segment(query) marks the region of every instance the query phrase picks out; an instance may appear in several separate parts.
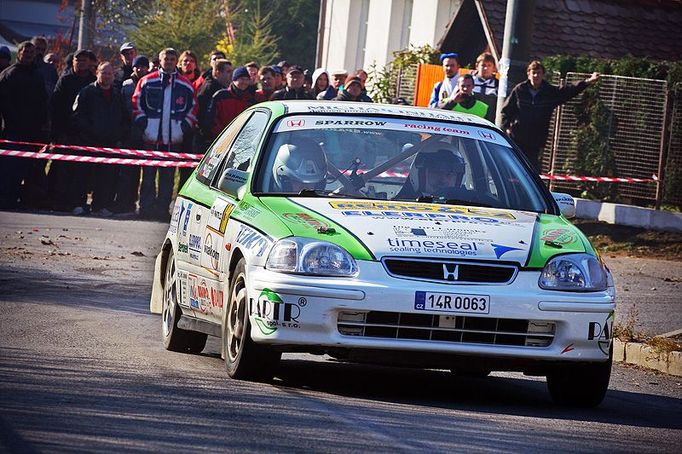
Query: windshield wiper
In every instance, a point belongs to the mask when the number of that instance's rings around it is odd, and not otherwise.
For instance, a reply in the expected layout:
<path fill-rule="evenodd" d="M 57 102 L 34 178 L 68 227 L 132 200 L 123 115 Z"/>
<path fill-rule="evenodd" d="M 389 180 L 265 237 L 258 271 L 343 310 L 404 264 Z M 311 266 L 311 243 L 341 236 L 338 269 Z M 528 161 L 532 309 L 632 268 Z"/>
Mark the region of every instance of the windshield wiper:
<path fill-rule="evenodd" d="M 473 206 L 480 207 L 493 208 L 493 206 L 492 205 L 476 201 L 467 200 L 461 199 L 448 199 L 446 200 L 445 200 L 444 204 L 450 205 L 454 205 Z"/>

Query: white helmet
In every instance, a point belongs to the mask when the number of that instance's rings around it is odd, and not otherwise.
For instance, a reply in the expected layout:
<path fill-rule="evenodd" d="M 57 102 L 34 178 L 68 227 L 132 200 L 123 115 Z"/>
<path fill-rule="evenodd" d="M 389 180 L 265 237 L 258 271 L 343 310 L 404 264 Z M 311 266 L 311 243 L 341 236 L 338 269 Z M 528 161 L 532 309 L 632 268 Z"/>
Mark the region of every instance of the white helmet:
<path fill-rule="evenodd" d="M 409 178 L 413 188 L 418 191 L 424 191 L 426 184 L 426 169 L 449 169 L 457 175 L 456 184 L 458 188 L 461 183 L 466 169 L 465 161 L 453 147 L 449 144 L 441 142 L 435 142 L 428 145 L 417 153 L 410 169 Z"/>
<path fill-rule="evenodd" d="M 297 182 L 309 185 L 311 189 L 323 189 L 325 185 L 325 180 L 327 172 L 327 161 L 323 150 L 315 141 L 308 139 L 299 139 L 293 143 L 280 145 L 273 167 L 273 177 L 279 189 L 283 191 L 291 191 L 291 182 Z"/>

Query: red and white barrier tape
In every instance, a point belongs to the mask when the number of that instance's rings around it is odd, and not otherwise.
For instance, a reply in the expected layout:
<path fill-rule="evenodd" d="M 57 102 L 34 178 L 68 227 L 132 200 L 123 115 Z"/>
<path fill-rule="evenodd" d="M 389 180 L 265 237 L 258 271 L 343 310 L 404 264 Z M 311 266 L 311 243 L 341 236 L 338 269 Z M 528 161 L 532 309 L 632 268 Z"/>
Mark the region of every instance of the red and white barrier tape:
<path fill-rule="evenodd" d="M 539 176 L 545 180 L 569 181 L 578 182 L 600 182 L 623 183 L 657 183 L 658 179 L 655 175 L 651 178 L 643 179 L 645 178 L 628 178 L 606 177 L 575 176 L 567 175 L 550 175 L 544 174 Z"/>
<path fill-rule="evenodd" d="M 116 158 L 86 156 L 76 155 L 69 155 L 41 152 L 32 152 L 0 149 L 0 156 L 8 156 L 28 158 L 58 160 L 76 162 L 82 162 L 108 164 L 137 165 L 142 166 L 165 167 L 188 167 L 192 168 L 197 166 L 199 162 L 193 161 L 148 160 L 144 159 Z"/>
<path fill-rule="evenodd" d="M 98 147 L 74 145 L 54 144 L 48 144 L 31 142 L 13 141 L 0 139 L 0 143 L 5 143 L 40 147 L 49 149 L 56 148 L 68 149 L 96 153 L 104 153 L 125 155 L 146 157 L 169 158 L 180 159 L 201 160 L 204 155 L 178 152 L 170 152 L 146 150 L 106 147 Z"/>

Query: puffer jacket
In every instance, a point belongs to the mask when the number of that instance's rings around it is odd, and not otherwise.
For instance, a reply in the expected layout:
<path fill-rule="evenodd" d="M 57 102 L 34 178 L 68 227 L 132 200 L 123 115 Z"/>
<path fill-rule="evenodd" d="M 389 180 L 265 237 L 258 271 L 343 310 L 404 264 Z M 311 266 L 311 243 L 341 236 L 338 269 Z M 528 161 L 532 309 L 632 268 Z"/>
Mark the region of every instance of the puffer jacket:
<path fill-rule="evenodd" d="M 143 130 L 143 141 L 147 144 L 159 146 L 164 145 L 181 145 L 186 134 L 190 133 L 197 120 L 198 105 L 192 83 L 184 77 L 175 72 L 169 74 L 162 71 L 154 71 L 141 79 L 137 85 L 132 99 L 134 120 L 135 124 Z"/>

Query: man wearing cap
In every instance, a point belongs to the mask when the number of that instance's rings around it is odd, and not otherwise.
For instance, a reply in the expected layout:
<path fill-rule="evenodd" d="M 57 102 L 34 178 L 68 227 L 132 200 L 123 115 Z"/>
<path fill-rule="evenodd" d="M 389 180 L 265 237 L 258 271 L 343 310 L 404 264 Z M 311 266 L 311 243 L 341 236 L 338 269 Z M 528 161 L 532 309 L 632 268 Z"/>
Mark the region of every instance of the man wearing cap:
<path fill-rule="evenodd" d="M 95 53 L 83 49 L 76 52 L 72 59 L 73 72 L 64 72 L 58 80 L 50 102 L 50 117 L 51 121 L 50 142 L 62 144 L 76 144 L 77 132 L 72 121 L 73 104 L 80 90 L 96 80 L 96 76 L 91 73 L 90 68 L 96 60 Z M 71 211 L 78 206 L 77 196 L 71 188 L 72 180 L 77 177 L 78 163 L 65 161 L 53 161 L 48 176 L 48 191 L 51 196 L 52 209 L 56 211 Z"/>
<path fill-rule="evenodd" d="M 133 62 L 137 55 L 137 51 L 134 43 L 130 42 L 126 42 L 121 45 L 120 50 L 120 57 L 122 62 L 122 66 L 117 70 L 116 75 L 116 81 L 120 84 L 124 81 L 131 77 L 133 70 Z"/>
<path fill-rule="evenodd" d="M 206 138 L 211 141 L 239 114 L 255 103 L 255 100 L 249 89 L 251 78 L 248 71 L 245 67 L 241 66 L 233 70 L 232 81 L 228 88 L 217 91 L 212 98 L 208 110 L 207 121 L 210 125 L 210 136 Z"/>
<path fill-rule="evenodd" d="M 44 88 L 44 80 L 34 64 L 35 54 L 35 47 L 29 40 L 18 44 L 17 62 L 4 70 L 0 74 L 0 124 L 4 124 L 1 136 L 8 140 L 25 141 L 37 141 L 42 127 L 46 121 L 47 113 L 47 95 Z M 5 156 L 0 159 L 0 208 L 13 208 L 17 207 L 22 181 L 31 166 L 31 159 Z"/>
<path fill-rule="evenodd" d="M 1 72 L 6 68 L 10 66 L 11 60 L 11 53 L 8 47 L 6 46 L 0 46 L 0 72 Z"/>
<path fill-rule="evenodd" d="M 363 94 L 362 83 L 359 77 L 353 77 L 349 79 L 348 78 L 344 86 L 344 91 L 338 94 L 334 100 L 337 101 L 370 102 L 372 102 L 371 98 L 365 94 Z"/>
<path fill-rule="evenodd" d="M 132 100 L 135 125 L 143 130 L 142 138 L 145 148 L 158 151 L 175 152 L 181 151 L 185 135 L 190 133 L 196 122 L 198 108 L 193 86 L 190 81 L 177 72 L 178 53 L 175 49 L 167 48 L 159 52 L 160 69 L 141 78 L 136 87 Z M 144 167 L 140 195 L 140 217 L 145 218 L 152 218 L 167 222 L 170 218 L 170 206 L 173 190 L 175 168 Z M 158 192 L 156 186 L 157 169 L 158 171 Z"/>
<path fill-rule="evenodd" d="M 130 216 L 134 215 L 135 205 L 138 195 L 140 172 L 141 166 L 121 165 L 116 188 L 116 201 L 112 208 L 113 214 Z M 121 90 L 121 94 L 126 107 L 126 111 L 129 118 L 133 116 L 132 96 L 137 84 L 141 78 L 147 75 L 149 71 L 149 59 L 145 56 L 139 55 L 133 60 L 131 77 L 124 81 Z M 134 149 L 143 147 L 141 142 L 142 131 L 138 129 L 133 131 L 132 127 L 124 145 Z"/>
<path fill-rule="evenodd" d="M 429 107 L 434 108 L 438 108 L 438 103 L 448 98 L 456 91 L 459 78 L 459 68 L 458 53 L 443 53 L 440 57 L 445 77 L 444 80 L 435 84 L 432 96 L 429 102 Z"/>
<path fill-rule="evenodd" d="M 287 74 L 291 66 L 286 60 L 285 60 L 278 62 L 277 66 L 281 69 L 283 77 L 285 77 Z"/>
<path fill-rule="evenodd" d="M 274 76 L 274 91 L 282 89 L 286 86 L 283 79 L 283 74 L 282 70 L 279 66 L 275 65 L 271 66 Z"/>
<path fill-rule="evenodd" d="M 286 74 L 287 86 L 283 89 L 277 90 L 272 96 L 271 100 L 312 100 L 313 98 L 312 94 L 308 92 L 304 89 L 304 78 L 303 69 L 298 66 L 291 66 Z"/>
<path fill-rule="evenodd" d="M 348 76 L 348 72 L 344 69 L 338 69 L 331 72 L 331 84 L 337 92 L 343 91 L 343 87 L 346 80 Z"/>

